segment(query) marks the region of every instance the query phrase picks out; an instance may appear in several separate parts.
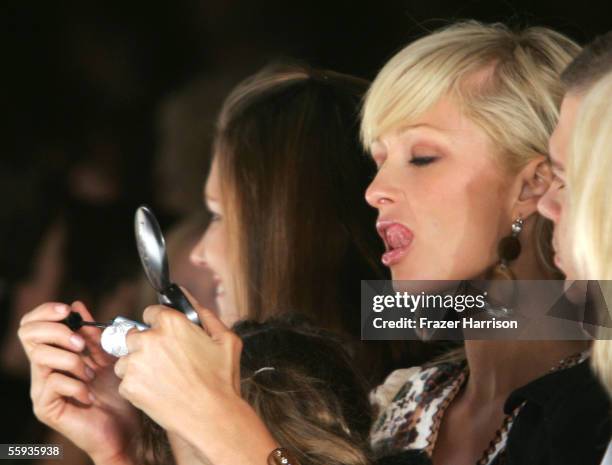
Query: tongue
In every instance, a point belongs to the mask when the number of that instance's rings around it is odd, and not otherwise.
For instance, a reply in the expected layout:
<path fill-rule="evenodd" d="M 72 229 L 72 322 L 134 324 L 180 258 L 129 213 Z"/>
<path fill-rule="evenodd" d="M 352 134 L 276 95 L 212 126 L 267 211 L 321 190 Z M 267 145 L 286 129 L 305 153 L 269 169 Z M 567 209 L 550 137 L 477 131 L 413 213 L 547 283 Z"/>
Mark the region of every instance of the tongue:
<path fill-rule="evenodd" d="M 403 226 L 398 224 L 396 224 L 389 227 L 386 231 L 386 239 L 388 244 L 391 249 L 403 248 L 408 246 L 412 239 L 412 234 L 410 230 Z"/>

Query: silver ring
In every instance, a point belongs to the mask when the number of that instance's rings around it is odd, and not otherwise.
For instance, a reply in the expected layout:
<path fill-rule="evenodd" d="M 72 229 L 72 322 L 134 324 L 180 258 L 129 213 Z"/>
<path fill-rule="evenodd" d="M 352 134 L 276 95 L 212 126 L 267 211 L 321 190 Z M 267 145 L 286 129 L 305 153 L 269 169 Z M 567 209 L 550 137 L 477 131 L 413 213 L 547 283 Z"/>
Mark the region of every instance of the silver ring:
<path fill-rule="evenodd" d="M 117 322 L 104 329 L 101 336 L 101 345 L 104 351 L 114 356 L 119 357 L 126 356 L 129 352 L 126 340 L 126 335 L 131 329 L 136 327 L 135 325 L 127 322 Z"/>

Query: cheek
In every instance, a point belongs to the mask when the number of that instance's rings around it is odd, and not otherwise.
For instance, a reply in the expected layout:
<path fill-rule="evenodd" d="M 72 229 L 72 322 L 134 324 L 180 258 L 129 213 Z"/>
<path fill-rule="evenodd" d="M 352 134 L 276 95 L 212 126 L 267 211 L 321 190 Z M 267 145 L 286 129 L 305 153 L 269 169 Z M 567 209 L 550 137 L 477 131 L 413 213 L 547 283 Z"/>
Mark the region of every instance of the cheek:
<path fill-rule="evenodd" d="M 480 274 L 497 260 L 497 244 L 500 237 L 510 233 L 510 220 L 505 216 L 503 189 L 498 179 L 470 178 L 458 179 L 454 175 L 454 179 L 441 183 L 435 191 L 428 208 L 421 211 L 422 218 L 430 218 L 424 238 L 427 242 L 426 253 L 433 266 L 439 269 L 439 273 L 449 273 L 445 278 L 468 277 Z"/>
<path fill-rule="evenodd" d="M 542 197 L 538 203 L 538 211 L 544 216 L 552 221 L 556 224 L 559 222 L 562 211 L 564 208 L 563 201 L 558 191 L 555 187 L 550 188 L 546 194 Z"/>
<path fill-rule="evenodd" d="M 564 258 L 571 258 L 567 252 L 569 252 L 571 248 L 571 240 L 570 240 L 568 227 L 566 215 L 561 214 L 559 217 L 559 221 L 555 225 L 553 233 L 558 246 L 563 252 Z"/>
<path fill-rule="evenodd" d="M 417 223 L 425 225 L 431 237 L 437 241 L 444 240 L 451 244 L 459 243 L 466 241 L 482 243 L 482 237 L 495 237 L 503 222 L 504 203 L 503 188 L 498 182 L 492 180 L 488 182 L 483 179 L 459 179 L 455 176 L 447 180 L 442 179 L 429 187 L 418 199 Z M 508 223 L 508 233 L 510 230 L 510 223 Z"/>

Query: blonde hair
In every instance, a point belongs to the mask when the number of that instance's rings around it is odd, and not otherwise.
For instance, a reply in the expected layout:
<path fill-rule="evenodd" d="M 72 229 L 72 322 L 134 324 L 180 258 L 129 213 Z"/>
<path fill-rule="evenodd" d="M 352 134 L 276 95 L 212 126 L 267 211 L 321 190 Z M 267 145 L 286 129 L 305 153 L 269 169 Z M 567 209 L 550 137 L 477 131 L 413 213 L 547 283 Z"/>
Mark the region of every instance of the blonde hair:
<path fill-rule="evenodd" d="M 485 131 L 502 151 L 507 167 L 519 169 L 536 155 L 547 153 L 548 139 L 558 119 L 558 111 L 564 90 L 558 76 L 580 50 L 579 46 L 565 36 L 546 28 L 532 27 L 516 33 L 503 24 L 484 24 L 474 21 L 458 23 L 417 40 L 403 49 L 388 62 L 377 76 L 368 93 L 364 104 L 361 131 L 362 141 L 367 148 L 383 134 L 415 119 L 432 107 L 439 99 L 448 94 L 458 98 L 465 113 Z M 467 85 L 476 74 L 488 70 L 485 80 L 477 85 Z"/>
<path fill-rule="evenodd" d="M 600 284 L 608 308 L 612 308 L 612 237 L 612 148 L 612 112 L 609 105 L 612 100 L 612 73 L 609 73 L 586 93 L 578 114 L 568 153 L 567 175 L 569 194 L 569 216 L 570 234 L 577 273 L 583 278 L 602 280 Z M 603 327 L 593 348 L 593 364 L 612 396 L 612 329 Z"/>

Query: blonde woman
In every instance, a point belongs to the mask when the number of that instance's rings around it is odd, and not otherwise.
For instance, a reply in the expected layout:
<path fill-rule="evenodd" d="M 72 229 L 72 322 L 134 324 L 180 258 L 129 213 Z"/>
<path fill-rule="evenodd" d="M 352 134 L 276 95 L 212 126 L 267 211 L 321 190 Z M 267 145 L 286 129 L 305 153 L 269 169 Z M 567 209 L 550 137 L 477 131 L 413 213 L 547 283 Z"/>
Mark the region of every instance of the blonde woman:
<path fill-rule="evenodd" d="M 362 136 L 380 170 L 367 191 L 368 202 L 379 210 L 378 228 L 388 247 L 383 259 L 390 268 L 394 280 L 453 280 L 488 276 L 511 279 L 548 279 L 556 275 L 546 259 L 547 237 L 541 234 L 543 219 L 537 212 L 538 199 L 547 191 L 551 176 L 548 160 L 548 140 L 557 120 L 563 89 L 559 75 L 580 49 L 568 38 L 545 28 L 530 28 L 516 33 L 503 26 L 469 22 L 452 26 L 410 44 L 387 63 L 370 88 L 363 111 Z M 479 341 L 465 341 L 466 362 L 439 363 L 393 375 L 372 396 L 382 411 L 372 430 L 371 444 L 380 455 L 403 451 L 407 461 L 439 465 L 514 464 L 598 464 L 604 451 L 595 448 L 602 440 L 599 425 L 606 422 L 607 399 L 589 370 L 587 344 L 575 341 Z M 500 259 L 497 246 L 516 227 L 523 251 L 506 266 L 496 266 Z"/>
<path fill-rule="evenodd" d="M 554 240 L 556 247 L 556 261 L 569 279 L 598 280 L 607 309 L 612 308 L 612 209 L 610 203 L 612 196 L 612 185 L 609 178 L 612 168 L 612 114 L 609 107 L 612 99 L 612 30 L 596 39 L 583 50 L 561 75 L 566 90 L 561 109 L 560 120 L 550 140 L 551 157 L 556 180 L 541 201 L 538 209 L 555 223 Z M 592 350 L 592 365 L 612 397 L 612 330 L 609 326 L 610 315 L 603 315 L 604 320 Z M 612 449 L 609 445 L 604 463 L 612 464 Z M 612 434 L 608 428 L 608 437 Z"/>
<path fill-rule="evenodd" d="M 541 210 L 556 222 L 555 237 L 559 246 L 559 262 L 569 277 L 577 279 L 600 280 L 600 286 L 608 309 L 612 309 L 612 204 L 612 182 L 610 178 L 612 171 L 612 112 L 609 107 L 612 100 L 612 72 L 610 72 L 597 83 L 586 90 L 573 86 L 564 101 L 564 122 L 568 120 L 568 133 L 567 158 L 557 155 L 558 176 L 560 184 L 565 184 L 565 194 L 551 192 L 541 201 Z M 603 325 L 593 346 L 593 365 L 608 392 L 612 397 L 612 328 Z M 612 446 L 609 445 L 604 464 L 612 464 Z M 612 35 L 610 35 L 609 64 L 612 71 Z M 564 135 L 566 127 L 561 126 L 556 135 Z"/>

